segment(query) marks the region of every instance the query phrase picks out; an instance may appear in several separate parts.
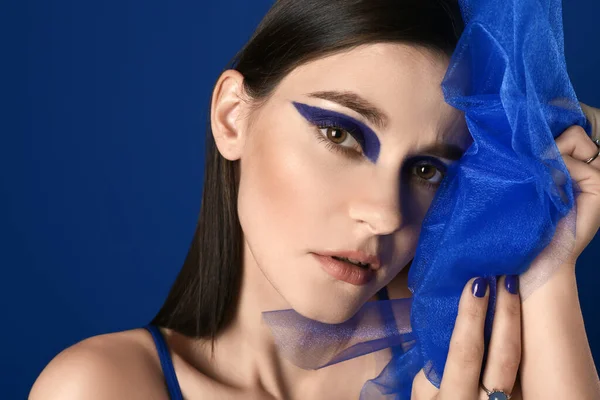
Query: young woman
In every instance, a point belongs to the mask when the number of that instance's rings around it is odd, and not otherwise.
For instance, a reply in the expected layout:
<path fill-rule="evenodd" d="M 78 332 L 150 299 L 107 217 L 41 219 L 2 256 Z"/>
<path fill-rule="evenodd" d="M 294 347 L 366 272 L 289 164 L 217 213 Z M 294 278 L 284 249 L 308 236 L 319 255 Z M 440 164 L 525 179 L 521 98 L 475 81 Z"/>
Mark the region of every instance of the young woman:
<path fill-rule="evenodd" d="M 448 166 L 458 159 L 472 142 L 462 114 L 445 103 L 440 86 L 463 26 L 454 1 L 414 0 L 278 0 L 266 16 L 251 39 L 237 56 L 234 68 L 225 70 L 217 80 L 212 97 L 202 209 L 195 236 L 183 267 L 162 309 L 148 328 L 92 337 L 62 352 L 43 371 L 31 391 L 30 400 L 73 399 L 357 399 L 365 382 L 381 373 L 380 351 L 315 371 L 300 369 L 283 357 L 261 315 L 265 311 L 292 308 L 308 318 L 327 323 L 344 322 L 386 285 L 391 298 L 410 297 L 405 277 L 417 246 L 421 223 Z M 569 261 L 520 307 L 517 276 L 500 278 L 496 314 L 485 372 L 482 377 L 483 327 L 489 291 L 486 279 L 472 279 L 464 288 L 444 376 L 439 391 L 420 372 L 413 382 L 414 399 L 447 399 L 509 398 L 597 398 L 600 388 L 580 313 L 574 274 L 574 262 L 600 226 L 600 159 L 591 159 L 599 150 L 580 127 L 572 127 L 556 141 L 573 179 L 579 182 L 584 193 L 578 197 L 577 245 Z M 599 111 L 589 108 L 589 119 Z"/>

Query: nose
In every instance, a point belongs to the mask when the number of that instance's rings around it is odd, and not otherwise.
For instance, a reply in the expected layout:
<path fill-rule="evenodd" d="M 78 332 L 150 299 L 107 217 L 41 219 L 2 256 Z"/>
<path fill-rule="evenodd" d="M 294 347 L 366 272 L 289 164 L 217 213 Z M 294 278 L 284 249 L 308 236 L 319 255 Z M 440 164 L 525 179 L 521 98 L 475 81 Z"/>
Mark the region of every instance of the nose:
<path fill-rule="evenodd" d="M 349 216 L 358 223 L 364 225 L 372 235 L 385 235 L 393 233 L 399 229 L 402 223 L 402 217 L 400 203 L 400 193 L 399 178 L 394 174 L 390 177 L 373 177 L 367 184 L 357 191 L 358 195 L 353 200 L 349 207 Z"/>

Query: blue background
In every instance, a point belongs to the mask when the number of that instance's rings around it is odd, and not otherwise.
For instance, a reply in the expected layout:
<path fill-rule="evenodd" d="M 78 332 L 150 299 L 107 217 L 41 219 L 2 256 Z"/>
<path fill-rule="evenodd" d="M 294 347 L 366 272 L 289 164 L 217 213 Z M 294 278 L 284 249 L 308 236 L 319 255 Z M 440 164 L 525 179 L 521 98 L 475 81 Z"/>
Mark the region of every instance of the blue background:
<path fill-rule="evenodd" d="M 194 230 L 201 199 L 205 126 L 211 89 L 221 70 L 248 38 L 270 5 L 272 0 L 187 1 L 169 2 L 149 0 L 59 1 L 7 1 L 0 13 L 0 94 L 0 336 L 0 399 L 24 399 L 39 372 L 61 350 L 89 336 L 142 326 L 156 314 L 181 266 Z M 600 2 L 593 0 L 571 0 L 564 4 L 565 45 L 568 67 L 576 91 L 583 102 L 600 107 L 600 36 Z M 581 257 L 577 268 L 583 312 L 596 363 L 600 365 L 600 318 L 594 305 L 600 304 L 600 234 Z"/>

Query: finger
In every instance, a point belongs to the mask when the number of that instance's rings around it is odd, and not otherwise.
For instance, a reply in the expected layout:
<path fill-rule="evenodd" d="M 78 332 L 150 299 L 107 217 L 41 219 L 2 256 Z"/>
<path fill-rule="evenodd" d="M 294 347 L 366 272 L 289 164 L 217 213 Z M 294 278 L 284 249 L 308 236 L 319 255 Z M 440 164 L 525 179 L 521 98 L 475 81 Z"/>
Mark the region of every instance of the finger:
<path fill-rule="evenodd" d="M 600 109 L 589 106 L 583 103 L 580 103 L 581 107 L 583 111 L 590 123 L 592 128 L 592 139 L 600 139 Z"/>
<path fill-rule="evenodd" d="M 581 161 L 585 161 L 597 154 L 599 150 L 597 145 L 587 136 L 587 134 L 583 128 L 579 126 L 571 126 L 556 139 L 556 144 L 562 156 L 568 155 L 573 158 Z M 600 157 L 599 157 L 588 165 L 589 165 L 600 170 Z"/>
<path fill-rule="evenodd" d="M 463 291 L 460 301 L 457 319 L 452 334 L 449 351 L 440 387 L 439 399 L 477 399 L 479 391 L 479 381 L 484 351 L 484 326 L 489 296 L 488 280 L 484 278 L 476 278 L 468 282 Z"/>
<path fill-rule="evenodd" d="M 599 205 L 600 193 L 600 170 L 593 168 L 586 164 L 567 155 L 563 155 L 563 160 L 571 176 L 578 186 L 581 191 L 578 195 L 577 202 L 577 209 L 578 219 L 585 221 L 586 225 L 593 231 L 588 234 L 580 231 L 584 229 L 577 228 L 577 235 L 582 234 L 593 236 L 597 232 L 600 225 L 600 209 Z M 577 251 L 584 249 L 574 249 Z"/>
<path fill-rule="evenodd" d="M 434 398 L 438 394 L 438 390 L 427 378 L 423 370 L 421 370 L 416 376 L 413 381 L 412 390 L 410 400 L 430 400 Z"/>
<path fill-rule="evenodd" d="M 521 304 L 518 291 L 518 276 L 514 275 L 507 277 L 502 277 L 498 282 L 496 305 L 490 341 L 488 349 L 488 355 L 482 381 L 488 390 L 501 390 L 508 394 L 512 394 L 521 358 Z"/>
<path fill-rule="evenodd" d="M 591 166 L 591 164 L 587 164 L 569 155 L 563 155 L 563 160 L 573 180 L 576 181 L 582 192 L 592 194 L 595 196 L 600 196 L 600 170 Z"/>

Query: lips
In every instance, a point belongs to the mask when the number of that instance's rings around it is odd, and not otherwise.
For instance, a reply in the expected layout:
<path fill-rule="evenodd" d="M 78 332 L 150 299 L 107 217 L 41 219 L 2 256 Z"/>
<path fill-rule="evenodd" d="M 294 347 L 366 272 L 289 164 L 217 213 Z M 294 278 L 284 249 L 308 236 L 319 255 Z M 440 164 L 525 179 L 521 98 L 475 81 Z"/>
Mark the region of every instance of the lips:
<path fill-rule="evenodd" d="M 361 252 L 351 251 L 341 251 L 343 252 L 316 253 L 312 253 L 315 258 L 319 261 L 323 270 L 335 279 L 349 283 L 356 286 L 361 286 L 370 282 L 375 276 L 376 271 L 380 266 L 380 260 L 375 256 L 371 256 Z M 364 265 L 364 266 L 357 265 L 353 262 L 344 260 L 345 259 L 352 260 Z"/>
<path fill-rule="evenodd" d="M 344 251 L 322 252 L 318 253 L 319 255 L 337 258 L 346 259 L 358 262 L 362 264 L 368 264 L 369 269 L 376 270 L 380 268 L 381 263 L 379 258 L 375 255 L 371 255 L 361 251 L 347 250 L 349 251 Z"/>

